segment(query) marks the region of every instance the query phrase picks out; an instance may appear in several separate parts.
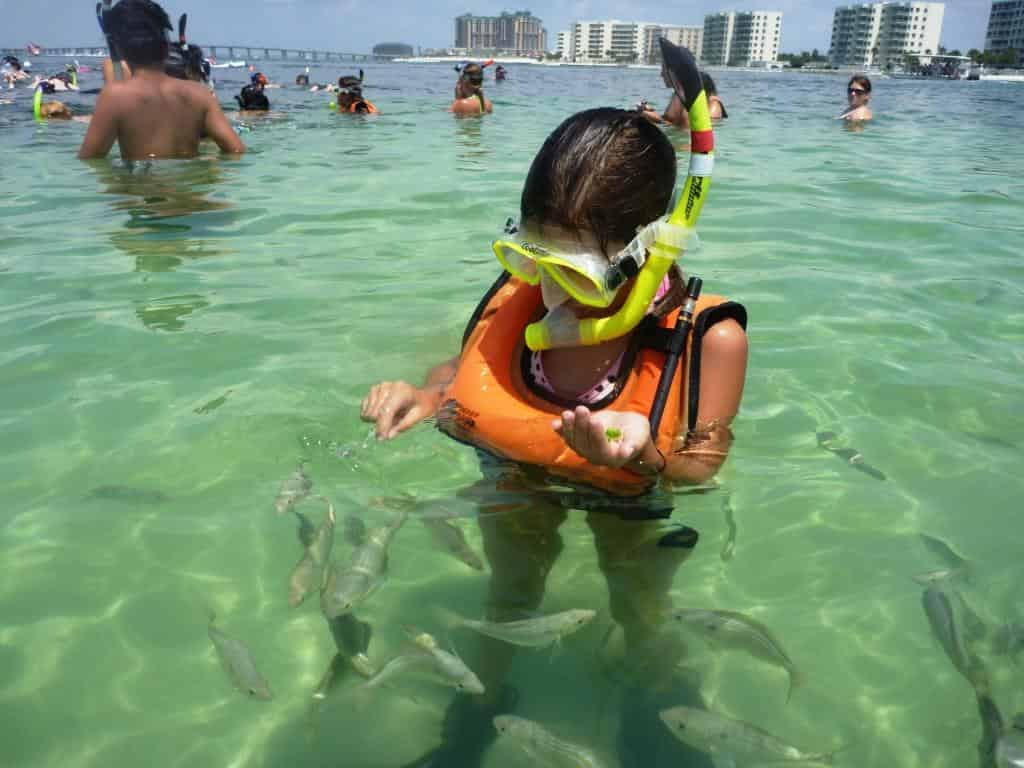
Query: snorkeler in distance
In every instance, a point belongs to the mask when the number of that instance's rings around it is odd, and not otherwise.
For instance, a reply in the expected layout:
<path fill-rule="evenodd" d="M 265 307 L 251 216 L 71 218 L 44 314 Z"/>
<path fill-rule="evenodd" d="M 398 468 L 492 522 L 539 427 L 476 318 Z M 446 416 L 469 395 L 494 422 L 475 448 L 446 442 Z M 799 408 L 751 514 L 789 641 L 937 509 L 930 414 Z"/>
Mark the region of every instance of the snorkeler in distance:
<path fill-rule="evenodd" d="M 643 101 L 638 104 L 636 109 L 650 122 L 657 124 L 664 123 L 669 123 L 683 130 L 688 130 L 690 126 L 687 112 L 677 94 L 673 91 L 669 105 L 661 116 L 648 102 Z M 662 80 L 667 88 L 673 89 L 673 76 L 664 62 L 661 69 Z"/>
<path fill-rule="evenodd" d="M 506 80 L 507 72 L 503 66 L 499 64 L 495 70 L 495 82 Z"/>
<path fill-rule="evenodd" d="M 873 85 L 868 77 L 861 75 L 856 75 L 850 78 L 847 88 L 848 109 L 840 115 L 839 119 L 850 121 L 868 121 L 874 117 L 869 105 Z"/>
<path fill-rule="evenodd" d="M 309 67 L 306 68 L 305 72 L 300 74 L 296 76 L 296 85 L 301 87 L 305 87 L 309 86 Z"/>
<path fill-rule="evenodd" d="M 731 442 L 730 426 L 741 402 L 747 362 L 746 313 L 741 305 L 701 293 L 699 278 L 685 279 L 676 262 L 687 247 L 708 190 L 713 164 L 713 135 L 699 73 L 691 55 L 661 41 L 675 92 L 692 123 L 690 171 L 675 208 L 676 152 L 665 134 L 635 111 L 595 108 L 569 117 L 546 140 L 533 160 L 522 191 L 519 224 L 511 223 L 491 246 L 503 271 L 472 314 L 458 355 L 428 372 L 422 387 L 399 381 L 375 384 L 361 405 L 361 419 L 374 423 L 379 439 L 390 439 L 433 416 L 440 431 L 479 450 L 485 480 L 496 480 L 501 498 L 481 504 L 478 519 L 491 572 L 485 608 L 489 622 L 510 622 L 534 615 L 543 600 L 546 579 L 563 546 L 558 530 L 571 509 L 585 511 L 606 580 L 612 617 L 622 628 L 634 683 L 627 689 L 619 735 L 621 765 L 648 766 L 654 753 L 668 759 L 657 764 L 710 768 L 711 758 L 676 741 L 657 719 L 665 697 L 655 689 L 668 683 L 684 649 L 663 627 L 675 573 L 697 543 L 697 531 L 661 519 L 671 514 L 672 502 L 658 499 L 661 484 L 708 482 L 726 460 Z M 456 695 L 445 716 L 442 743 L 409 766 L 476 768 L 496 734 L 492 719 L 515 708 L 517 695 L 505 681 L 516 649 L 509 644 L 483 636 L 475 669 L 486 690 L 481 696 Z M 672 683 L 669 703 L 702 706 L 697 688 Z M 569 502 L 560 497 L 567 484 L 575 489 Z"/>
<path fill-rule="evenodd" d="M 484 72 L 482 64 L 470 63 L 461 67 L 455 90 L 455 99 L 449 107 L 449 111 L 460 116 L 474 116 L 493 113 L 493 106 L 491 101 L 484 96 L 483 89 Z"/>
<path fill-rule="evenodd" d="M 169 48 L 167 37 L 171 24 L 166 12 L 152 0 L 122 0 L 105 15 L 105 27 L 115 46 L 116 56 L 124 58 L 132 70 L 132 78 L 108 83 L 98 98 L 92 121 L 79 152 L 81 159 L 105 157 L 116 140 L 123 160 L 196 157 L 201 138 L 209 137 L 226 153 L 242 153 L 245 147 L 229 123 L 212 93 L 199 83 L 169 77 L 165 71 Z"/>
<path fill-rule="evenodd" d="M 240 94 L 235 96 L 241 111 L 268 111 L 270 107 L 269 100 L 265 94 L 264 89 L 268 82 L 266 77 L 260 72 L 256 72 L 251 75 L 250 84 L 244 86 Z"/>
<path fill-rule="evenodd" d="M 708 100 L 708 109 L 711 119 L 715 120 L 728 119 L 728 113 L 722 101 L 718 96 L 716 86 L 713 79 L 710 74 L 702 71 L 701 76 L 704 90 Z"/>

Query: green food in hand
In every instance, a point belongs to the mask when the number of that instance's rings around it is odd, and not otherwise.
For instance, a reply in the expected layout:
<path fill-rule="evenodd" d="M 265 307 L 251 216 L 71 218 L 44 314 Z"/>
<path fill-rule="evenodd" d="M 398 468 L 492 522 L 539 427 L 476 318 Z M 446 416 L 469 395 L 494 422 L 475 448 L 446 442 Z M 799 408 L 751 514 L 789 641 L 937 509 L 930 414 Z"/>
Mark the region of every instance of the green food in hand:
<path fill-rule="evenodd" d="M 605 432 L 606 438 L 609 441 L 616 441 L 622 439 L 622 433 L 620 429 L 614 428 L 607 428 Z"/>

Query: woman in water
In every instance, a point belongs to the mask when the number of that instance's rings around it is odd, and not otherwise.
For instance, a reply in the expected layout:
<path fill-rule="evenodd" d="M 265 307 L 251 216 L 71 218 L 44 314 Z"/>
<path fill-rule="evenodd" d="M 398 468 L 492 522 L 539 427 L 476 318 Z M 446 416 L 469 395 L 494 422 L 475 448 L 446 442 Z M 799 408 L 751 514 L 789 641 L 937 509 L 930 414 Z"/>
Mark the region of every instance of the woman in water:
<path fill-rule="evenodd" d="M 705 93 L 708 101 L 708 109 L 710 117 L 714 120 L 728 119 L 728 113 L 723 103 L 717 94 L 716 86 L 710 74 L 702 71 L 701 76 Z"/>
<path fill-rule="evenodd" d="M 474 116 L 493 112 L 493 104 L 483 94 L 484 73 L 481 64 L 471 63 L 462 67 L 455 91 L 455 99 L 450 106 L 449 111 L 461 116 Z"/>
<path fill-rule="evenodd" d="M 848 108 L 839 118 L 849 121 L 868 121 L 874 117 L 869 105 L 872 89 L 871 81 L 868 77 L 861 75 L 855 75 L 850 80 L 847 87 Z"/>
<path fill-rule="evenodd" d="M 493 247 L 503 270 L 470 319 L 459 355 L 431 370 L 420 387 L 402 381 L 376 384 L 362 403 L 361 418 L 375 424 L 379 439 L 390 439 L 433 416 L 444 433 L 478 448 L 486 481 L 473 492 L 482 498 L 479 521 L 491 573 L 485 611 L 488 621 L 505 622 L 536 616 L 549 572 L 563 547 L 559 529 L 572 510 L 584 510 L 607 585 L 612 616 L 622 629 L 634 683 L 625 690 L 618 747 L 623 765 L 711 766 L 706 757 L 678 743 L 658 720 L 657 712 L 671 703 L 702 706 L 697 689 L 673 682 L 670 703 L 654 689 L 668 682 L 683 651 L 663 628 L 675 572 L 696 545 L 697 531 L 668 522 L 674 502 L 661 486 L 707 482 L 725 461 L 731 441 L 730 425 L 740 406 L 747 361 L 744 308 L 719 297 L 702 296 L 694 311 L 693 331 L 678 319 L 700 292 L 695 280 L 689 287 L 675 263 L 696 215 L 682 212 L 703 180 L 692 176 L 671 219 L 665 216 L 675 191 L 676 153 L 663 132 L 635 112 L 602 107 L 572 115 L 549 136 L 534 159 L 522 191 L 519 228 L 510 225 Z M 476 669 L 487 690 L 483 696 L 456 695 L 446 715 L 442 744 L 411 765 L 477 767 L 495 734 L 491 718 L 515 707 L 516 693 L 504 681 L 515 653 L 512 645 L 483 636 Z M 694 151 L 710 151 L 710 130 L 693 132 Z M 666 351 L 672 343 L 687 344 L 679 369 Z M 500 489 L 500 498 L 487 501 L 487 482 Z M 688 106 L 681 86 L 676 88 L 681 107 Z M 700 83 L 694 64 L 688 83 Z"/>

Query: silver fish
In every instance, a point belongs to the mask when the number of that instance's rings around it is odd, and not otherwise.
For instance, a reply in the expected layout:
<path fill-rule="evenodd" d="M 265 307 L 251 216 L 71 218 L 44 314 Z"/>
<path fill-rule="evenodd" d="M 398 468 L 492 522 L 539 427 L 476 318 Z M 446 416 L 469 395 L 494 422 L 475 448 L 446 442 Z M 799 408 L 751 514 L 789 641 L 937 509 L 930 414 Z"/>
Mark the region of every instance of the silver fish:
<path fill-rule="evenodd" d="M 602 768 L 605 764 L 598 759 L 591 750 L 585 747 L 559 738 L 538 723 L 527 719 L 511 715 L 498 715 L 492 719 L 499 738 L 513 744 L 524 752 L 530 759 L 532 765 L 570 765 L 574 768 Z"/>
<path fill-rule="evenodd" d="M 882 471 L 867 463 L 861 453 L 854 448 L 836 448 L 832 445 L 837 436 L 833 431 L 816 432 L 818 446 L 845 460 L 851 467 L 868 475 L 878 480 L 884 481 L 888 478 Z"/>
<path fill-rule="evenodd" d="M 996 746 L 996 762 L 997 768 L 1024 768 L 1024 715 L 1018 714 L 1013 721 L 1012 726 L 1005 731 Z"/>
<path fill-rule="evenodd" d="M 328 562 L 333 545 L 336 520 L 335 508 L 329 500 L 323 498 L 328 508 L 324 520 L 315 530 L 312 535 L 302 558 L 293 570 L 289 580 L 289 605 L 295 607 L 302 603 L 307 595 L 323 582 L 323 571 Z"/>
<path fill-rule="evenodd" d="M 365 690 L 376 688 L 390 681 L 409 669 L 414 667 L 425 668 L 429 666 L 430 660 L 424 655 L 420 653 L 409 653 L 400 655 L 390 660 L 375 674 L 364 683 L 361 687 Z"/>
<path fill-rule="evenodd" d="M 270 700 L 273 696 L 270 686 L 257 669 L 251 653 L 245 644 L 227 635 L 215 626 L 215 616 L 211 614 L 208 627 L 208 634 L 215 648 L 223 668 L 236 689 L 250 696 L 263 700 Z"/>
<path fill-rule="evenodd" d="M 431 660 L 430 669 L 433 677 L 440 682 L 455 688 L 461 692 L 473 694 L 483 694 L 485 690 L 484 686 L 477 676 L 463 661 L 460 657 L 441 648 L 431 634 L 407 627 L 406 631 L 414 647 Z"/>
<path fill-rule="evenodd" d="M 972 565 L 970 561 L 953 550 L 951 546 L 939 538 L 923 533 L 918 533 L 919 537 L 926 549 L 941 561 L 951 570 L 956 572 L 959 577 L 968 581 Z"/>
<path fill-rule="evenodd" d="M 722 510 L 728 530 L 728 534 L 722 546 L 720 553 L 720 559 L 727 562 L 733 558 L 738 530 L 735 520 L 732 507 L 730 494 L 726 493 L 723 499 L 722 506 Z"/>
<path fill-rule="evenodd" d="M 282 515 L 309 495 L 313 485 L 311 479 L 305 474 L 303 464 L 300 464 L 297 469 L 282 482 L 274 503 L 278 515 Z"/>
<path fill-rule="evenodd" d="M 390 523 L 376 527 L 367 532 L 365 542 L 353 552 L 350 563 L 343 567 L 335 566 L 330 568 L 321 592 L 321 609 L 327 619 L 332 619 L 349 612 L 357 605 L 367 599 L 382 583 L 386 575 L 388 558 L 387 551 L 393 537 L 407 518 L 404 512 Z"/>
<path fill-rule="evenodd" d="M 698 634 L 712 647 L 742 651 L 755 658 L 782 668 L 788 673 L 789 681 L 786 700 L 790 699 L 792 692 L 801 682 L 801 677 L 794 663 L 767 626 L 738 612 L 723 610 L 695 609 L 683 609 L 673 612 L 672 617 Z"/>
<path fill-rule="evenodd" d="M 336 653 L 332 658 L 320 681 L 314 690 L 312 698 L 317 701 L 321 701 L 325 699 L 336 684 L 350 667 L 348 660 L 342 653 Z"/>
<path fill-rule="evenodd" d="M 376 673 L 376 669 L 368 657 L 367 652 L 372 634 L 372 628 L 368 623 L 358 620 L 351 612 L 328 620 L 328 624 L 338 652 L 343 656 L 360 675 L 366 678 L 370 678 Z"/>
<path fill-rule="evenodd" d="M 435 543 L 442 549 L 474 570 L 483 571 L 484 565 L 480 557 L 472 548 L 467 541 L 463 530 L 448 519 L 440 518 L 420 518 L 421 523 L 428 529 Z"/>
<path fill-rule="evenodd" d="M 508 622 L 496 622 L 472 620 L 453 614 L 448 614 L 453 625 L 471 629 L 479 633 L 514 645 L 526 647 L 543 647 L 559 641 L 564 637 L 581 629 L 596 617 L 596 611 L 588 609 L 575 609 L 540 617 Z"/>
<path fill-rule="evenodd" d="M 692 747 L 715 754 L 729 755 L 735 758 L 746 758 L 759 764 L 784 762 L 789 763 L 817 763 L 831 765 L 833 753 L 808 753 L 786 743 L 769 733 L 751 724 L 706 710 L 680 706 L 660 711 L 659 716 L 675 737 Z"/>
<path fill-rule="evenodd" d="M 987 673 L 975 656 L 969 652 L 957 627 L 952 606 L 946 592 L 932 585 L 922 593 L 922 605 L 934 635 L 939 642 L 955 669 L 979 692 L 989 691 L 989 683 Z"/>
<path fill-rule="evenodd" d="M 922 586 L 927 587 L 934 584 L 938 584 L 949 581 L 954 581 L 964 576 L 965 572 L 961 569 L 944 568 L 920 573 L 912 577 L 915 582 Z"/>

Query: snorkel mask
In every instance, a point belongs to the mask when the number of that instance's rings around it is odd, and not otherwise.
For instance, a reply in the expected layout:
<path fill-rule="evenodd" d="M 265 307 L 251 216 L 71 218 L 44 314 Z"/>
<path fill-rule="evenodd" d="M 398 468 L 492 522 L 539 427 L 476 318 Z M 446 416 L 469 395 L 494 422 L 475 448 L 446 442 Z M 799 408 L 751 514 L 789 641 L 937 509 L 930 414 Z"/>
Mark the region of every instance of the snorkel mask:
<path fill-rule="evenodd" d="M 522 240 L 499 240 L 492 243 L 495 255 L 506 270 L 528 284 L 538 285 L 544 275 L 575 300 L 587 306 L 604 308 L 612 305 L 621 286 L 635 275 L 634 287 L 620 309 L 608 317 L 579 319 L 567 308 L 559 307 L 537 322 L 526 326 L 525 343 L 533 351 L 563 347 L 599 344 L 628 334 L 641 322 L 668 270 L 686 248 L 702 209 L 713 168 L 713 131 L 699 70 L 691 52 L 660 38 L 662 57 L 690 118 L 691 132 L 691 154 L 688 174 L 677 203 L 670 214 L 640 229 L 632 241 L 610 260 L 601 253 L 579 253 Z M 515 235 L 519 230 L 510 223 L 506 228 L 506 234 Z"/>

